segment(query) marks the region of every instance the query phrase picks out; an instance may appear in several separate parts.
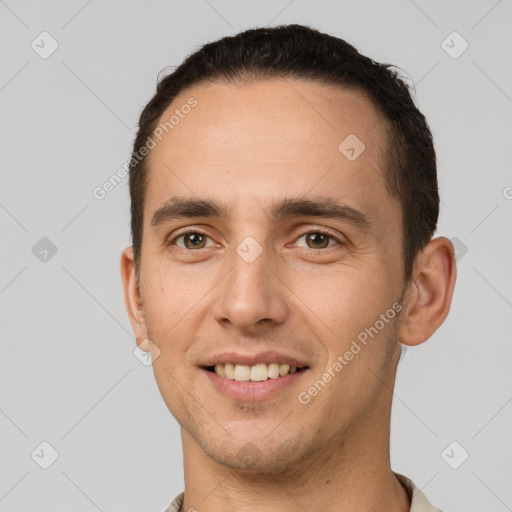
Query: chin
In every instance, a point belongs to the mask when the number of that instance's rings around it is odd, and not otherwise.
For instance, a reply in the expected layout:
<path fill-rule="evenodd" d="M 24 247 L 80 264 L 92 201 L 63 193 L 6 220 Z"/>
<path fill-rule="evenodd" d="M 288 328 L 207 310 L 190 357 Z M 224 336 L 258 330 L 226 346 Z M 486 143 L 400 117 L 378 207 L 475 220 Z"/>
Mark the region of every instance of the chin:
<path fill-rule="evenodd" d="M 239 439 L 228 436 L 222 440 L 210 438 L 208 440 L 196 438 L 196 442 L 207 456 L 216 463 L 238 472 L 250 475 L 273 476 L 288 472 L 311 454 L 316 452 L 318 448 L 311 444 L 308 450 L 303 431 L 295 431 L 292 438 L 281 438 L 274 436 L 263 435 L 258 439 L 245 436 Z"/>

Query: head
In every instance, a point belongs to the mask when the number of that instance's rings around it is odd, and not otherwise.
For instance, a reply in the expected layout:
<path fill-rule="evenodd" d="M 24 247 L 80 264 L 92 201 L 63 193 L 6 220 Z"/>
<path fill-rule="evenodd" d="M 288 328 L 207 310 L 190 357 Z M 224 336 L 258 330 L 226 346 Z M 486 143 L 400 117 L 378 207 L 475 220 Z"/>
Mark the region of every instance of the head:
<path fill-rule="evenodd" d="M 328 443 L 368 434 L 376 424 L 385 429 L 401 344 L 414 345 L 427 340 L 448 314 L 455 277 L 453 248 L 446 238 L 433 239 L 439 210 L 435 152 L 429 125 L 412 100 L 408 88 L 391 66 L 375 62 L 344 41 L 300 25 L 248 30 L 201 47 L 158 84 L 156 93 L 141 114 L 130 170 L 132 245 L 122 253 L 122 270 L 126 304 L 139 345 L 160 355 L 152 364 L 163 399 L 184 430 L 184 439 L 218 463 L 247 470 L 278 471 L 325 449 Z M 255 354 L 265 364 L 283 357 L 301 368 L 277 394 L 263 394 L 252 400 L 225 391 L 210 370 L 215 362 L 252 361 Z"/>

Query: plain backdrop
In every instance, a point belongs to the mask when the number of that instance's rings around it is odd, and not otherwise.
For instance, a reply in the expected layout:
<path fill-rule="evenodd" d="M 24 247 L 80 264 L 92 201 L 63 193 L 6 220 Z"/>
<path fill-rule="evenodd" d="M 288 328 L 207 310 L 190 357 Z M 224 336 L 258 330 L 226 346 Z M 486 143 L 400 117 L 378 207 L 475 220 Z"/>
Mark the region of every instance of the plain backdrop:
<path fill-rule="evenodd" d="M 512 129 L 512 0 L 458 1 L 239 1 L 217 0 L 166 1 L 30 1 L 0 0 L 0 153 L 1 157 L 0 218 L 1 225 L 0 264 L 0 510 L 8 512 L 109 511 L 162 511 L 183 488 L 181 440 L 178 425 L 168 411 L 157 388 L 152 369 L 134 355 L 135 342 L 123 303 L 119 264 L 120 251 L 129 243 L 129 198 L 126 178 L 100 201 L 92 194 L 128 160 L 140 111 L 154 93 L 158 72 L 179 62 L 203 43 L 255 26 L 302 23 L 343 38 L 374 59 L 398 65 L 415 92 L 417 104 L 426 115 L 435 138 L 442 205 L 438 233 L 454 239 L 458 253 L 458 277 L 450 317 L 427 343 L 408 349 L 399 367 L 392 412 L 391 459 L 393 469 L 411 478 L 432 503 L 446 512 L 460 510 L 467 512 L 512 510 L 512 389 L 511 354 L 512 285 L 511 254 L 512 184 L 511 161 Z"/>

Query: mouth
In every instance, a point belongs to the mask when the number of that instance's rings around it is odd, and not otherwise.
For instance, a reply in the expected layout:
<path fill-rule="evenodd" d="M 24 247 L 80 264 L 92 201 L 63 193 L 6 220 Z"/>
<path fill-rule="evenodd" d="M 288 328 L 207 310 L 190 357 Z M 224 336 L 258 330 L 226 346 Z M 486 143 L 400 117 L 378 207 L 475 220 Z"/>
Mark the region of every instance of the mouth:
<path fill-rule="evenodd" d="M 308 369 L 308 366 L 291 366 L 286 363 L 281 363 L 275 362 L 273 363 L 258 363 L 254 365 L 249 365 L 230 363 L 220 363 L 210 366 L 203 367 L 208 371 L 215 374 L 224 379 L 233 380 L 239 382 L 261 382 L 273 379 L 280 379 L 287 376 L 302 372 Z"/>
<path fill-rule="evenodd" d="M 273 398 L 285 399 L 286 392 L 299 384 L 312 369 L 300 355 L 275 351 L 262 351 L 250 354 L 246 352 L 234 351 L 226 351 L 205 358 L 199 366 L 202 376 L 206 378 L 213 390 L 225 398 L 238 401 L 251 402 Z M 304 382 L 301 387 L 306 387 Z"/>
<path fill-rule="evenodd" d="M 286 393 L 303 381 L 305 375 L 309 373 L 310 367 L 293 360 L 286 362 L 269 362 L 268 358 L 266 362 L 258 362 L 254 358 L 245 361 L 231 362 L 227 358 L 215 364 L 201 366 L 202 373 L 207 379 L 215 392 L 226 398 L 240 402 L 252 403 L 274 398 L 275 399 L 286 400 Z"/>

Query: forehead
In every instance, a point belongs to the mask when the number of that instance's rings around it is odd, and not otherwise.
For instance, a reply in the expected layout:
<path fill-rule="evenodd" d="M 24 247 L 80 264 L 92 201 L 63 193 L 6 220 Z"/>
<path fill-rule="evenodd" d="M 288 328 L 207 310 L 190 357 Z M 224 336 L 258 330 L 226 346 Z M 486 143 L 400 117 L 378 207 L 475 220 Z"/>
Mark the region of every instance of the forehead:
<path fill-rule="evenodd" d="M 175 159 L 187 158 L 199 160 L 205 156 L 219 156 L 230 160 L 249 157 L 255 154 L 280 158 L 289 153 L 293 154 L 298 147 L 302 147 L 301 156 L 313 158 L 327 149 L 331 155 L 338 156 L 338 144 L 351 133 L 355 135 L 366 144 L 366 155 L 379 156 L 379 151 L 383 145 L 384 125 L 382 118 L 373 105 L 360 91 L 325 85 L 315 81 L 273 79 L 238 83 L 217 82 L 196 85 L 180 93 L 162 115 L 159 124 L 164 130 L 162 134 L 165 144 L 159 144 L 153 153 L 156 158 L 171 145 Z M 187 107 L 192 98 L 198 103 L 194 108 Z M 170 119 L 173 123 L 165 129 L 165 125 Z M 194 147 L 193 154 L 188 152 Z"/>
<path fill-rule="evenodd" d="M 384 185 L 385 123 L 371 102 L 361 92 L 305 80 L 273 79 L 239 83 L 222 83 L 197 84 L 180 93 L 160 118 L 160 137 L 153 137 L 156 144 L 150 153 L 146 195 L 146 210 L 153 211 L 169 197 L 178 195 L 217 196 L 227 203 L 240 204 L 242 199 L 257 199 L 260 206 L 262 198 L 286 193 L 300 198 L 310 191 L 322 195 L 335 191 L 338 198 L 350 198 L 372 209 L 374 201 L 382 200 L 386 190 Z"/>

